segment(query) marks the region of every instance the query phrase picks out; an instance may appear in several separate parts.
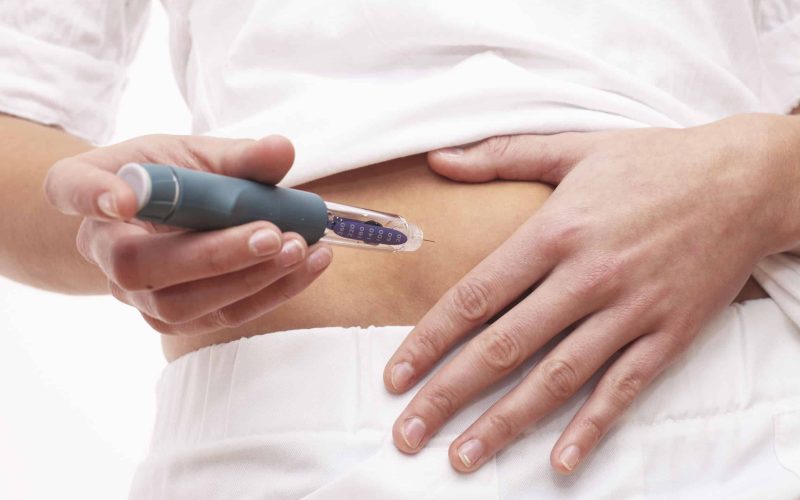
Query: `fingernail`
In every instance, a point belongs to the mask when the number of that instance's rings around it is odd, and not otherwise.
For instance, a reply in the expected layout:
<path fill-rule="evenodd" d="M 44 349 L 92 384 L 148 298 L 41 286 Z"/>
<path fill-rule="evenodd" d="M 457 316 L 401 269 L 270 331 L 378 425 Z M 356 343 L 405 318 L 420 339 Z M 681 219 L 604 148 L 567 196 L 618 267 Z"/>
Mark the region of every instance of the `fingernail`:
<path fill-rule="evenodd" d="M 565 449 L 562 452 L 559 458 L 560 463 L 562 464 L 567 471 L 573 471 L 580 459 L 580 451 L 578 447 L 574 445 L 570 445 Z"/>
<path fill-rule="evenodd" d="M 117 208 L 115 200 L 112 194 L 107 192 L 100 195 L 97 199 L 97 204 L 100 210 L 107 216 L 114 219 L 119 219 L 121 218 Z"/>
<path fill-rule="evenodd" d="M 303 259 L 303 249 L 301 244 L 295 240 L 291 240 L 285 244 L 278 258 L 279 263 L 284 267 L 288 267 L 298 262 Z"/>
<path fill-rule="evenodd" d="M 268 229 L 261 229 L 252 234 L 248 242 L 251 250 L 256 256 L 265 256 L 274 253 L 280 248 L 281 242 L 281 238 L 275 231 Z"/>
<path fill-rule="evenodd" d="M 406 421 L 402 429 L 402 437 L 409 448 L 413 449 L 417 449 L 420 445 L 425 434 L 426 428 L 425 423 L 418 417 L 412 417 Z"/>
<path fill-rule="evenodd" d="M 395 390 L 404 390 L 414 375 L 413 367 L 407 362 L 400 362 L 393 367 L 391 373 L 391 383 Z"/>
<path fill-rule="evenodd" d="M 447 148 L 436 150 L 436 154 L 444 155 L 449 156 L 458 156 L 463 155 L 465 150 L 460 147 L 451 147 Z"/>
<path fill-rule="evenodd" d="M 476 439 L 472 439 L 462 444 L 458 449 L 458 454 L 465 467 L 471 467 L 479 461 L 484 452 L 484 446 L 481 440 Z"/>
<path fill-rule="evenodd" d="M 330 249 L 326 248 L 318 248 L 309 256 L 308 261 L 309 270 L 313 273 L 319 272 L 326 268 L 332 262 L 332 253 Z"/>

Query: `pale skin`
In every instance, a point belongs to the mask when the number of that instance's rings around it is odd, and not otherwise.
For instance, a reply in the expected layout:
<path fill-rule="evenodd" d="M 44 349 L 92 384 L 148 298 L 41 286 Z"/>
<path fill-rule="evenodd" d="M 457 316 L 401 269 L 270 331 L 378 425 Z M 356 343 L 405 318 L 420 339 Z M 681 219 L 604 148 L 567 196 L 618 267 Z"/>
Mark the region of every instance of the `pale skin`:
<path fill-rule="evenodd" d="M 686 346 L 710 317 L 735 297 L 759 256 L 794 248 L 797 232 L 792 215 L 798 207 L 790 192 L 797 185 L 798 129 L 792 117 L 741 117 L 702 129 L 619 132 L 497 138 L 467 148 L 463 154 L 430 153 L 428 162 L 438 173 L 467 183 L 503 178 L 545 181 L 559 186 L 551 200 L 498 249 L 438 301 L 387 365 L 385 380 L 390 391 L 403 392 L 412 387 L 457 340 L 548 274 L 536 291 L 491 326 L 422 388 L 395 425 L 395 441 L 402 451 L 416 453 L 437 429 L 479 390 L 528 357 L 548 338 L 580 318 L 587 318 L 521 386 L 505 397 L 452 444 L 450 458 L 454 468 L 466 472 L 475 470 L 574 391 L 611 354 L 630 344 L 553 449 L 553 466 L 562 473 L 575 469 L 637 394 Z M 23 206 L 28 217 L 0 220 L 4 234 L 16 235 L 0 244 L 0 271 L 12 278 L 44 288 L 71 293 L 107 293 L 137 308 L 156 330 L 176 335 L 198 335 L 259 318 L 308 286 L 330 262 L 330 250 L 321 245 L 309 250 L 297 235 L 283 234 L 266 222 L 202 235 L 158 231 L 147 225 L 126 223 L 135 211 L 132 192 L 113 175 L 127 161 L 159 161 L 276 183 L 291 166 L 293 152 L 289 141 L 274 136 L 260 141 L 153 136 L 96 149 L 58 130 L 8 117 L 0 117 L 0 129 L 8 139 L 7 167 L 0 170 L 10 194 L 2 198 L 4 213 L 18 213 Z M 696 176 L 719 165 L 724 149 L 745 143 L 757 146 L 730 157 L 740 167 L 745 157 L 757 168 L 732 170 L 738 175 Z M 426 422 L 420 442 L 412 447 L 401 427 L 414 416 Z M 725 266 L 713 280 L 707 277 L 707 263 L 694 248 L 712 251 Z M 478 439 L 481 455 L 466 465 L 460 445 Z M 293 240 L 300 246 L 300 260 L 283 266 L 284 252 Z M 685 217 L 667 221 L 653 215 L 665 203 Z M 578 460 L 567 468 L 560 456 L 572 444 L 579 448 Z M 730 196 L 702 202 L 723 180 Z M 689 281 L 691 293 L 671 294 L 678 276 Z M 395 365 L 408 362 L 412 372 L 397 379 Z M 552 395 L 543 380 L 565 380 Z M 739 232 L 743 215 L 758 218 Z M 630 388 L 624 401 L 610 388 Z M 62 216 L 47 207 L 48 202 L 76 218 Z M 636 226 L 646 226 L 649 238 L 642 240 Z M 680 190 L 665 188 L 677 180 L 682 182 Z M 672 273 L 662 273 L 664 261 L 670 263 Z M 535 310 L 548 311 L 531 323 Z M 553 290 L 568 289 L 568 300 Z M 694 256 L 685 262 L 674 257 L 688 254 Z M 603 202 L 625 198 L 627 204 Z M 483 301 L 481 289 L 493 291 Z M 668 296 L 669 308 L 657 300 Z M 567 375 L 541 377 L 542 372 Z M 650 259 L 661 259 L 657 270 Z"/>

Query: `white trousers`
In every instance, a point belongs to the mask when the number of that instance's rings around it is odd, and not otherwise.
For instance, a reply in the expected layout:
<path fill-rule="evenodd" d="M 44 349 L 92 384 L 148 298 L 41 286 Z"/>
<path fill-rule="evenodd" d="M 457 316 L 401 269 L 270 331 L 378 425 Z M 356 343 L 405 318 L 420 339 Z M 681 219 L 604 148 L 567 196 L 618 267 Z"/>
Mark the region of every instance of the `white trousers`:
<path fill-rule="evenodd" d="M 158 412 L 149 454 L 136 473 L 131 499 L 460 499 L 677 499 L 800 499 L 800 331 L 769 298 L 728 307 L 683 356 L 646 391 L 573 477 L 561 477 L 550 469 L 549 451 L 594 384 L 594 379 L 564 407 L 529 430 L 523 437 L 471 475 L 453 472 L 446 456 L 449 443 L 530 369 L 535 359 L 459 414 L 416 456 L 404 456 L 393 447 L 389 429 L 410 397 L 388 395 L 382 384 L 382 368 L 411 327 L 329 328 L 274 333 L 205 348 L 182 357 L 166 367 L 158 388 Z"/>

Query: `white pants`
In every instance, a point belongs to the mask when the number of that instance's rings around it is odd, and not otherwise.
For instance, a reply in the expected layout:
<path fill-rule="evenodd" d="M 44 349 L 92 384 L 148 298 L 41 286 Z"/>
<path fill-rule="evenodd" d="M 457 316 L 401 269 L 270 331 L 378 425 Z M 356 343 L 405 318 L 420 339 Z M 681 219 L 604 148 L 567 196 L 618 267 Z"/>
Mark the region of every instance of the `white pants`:
<path fill-rule="evenodd" d="M 451 499 L 702 498 L 800 499 L 800 331 L 769 298 L 728 307 L 683 356 L 647 390 L 573 477 L 560 477 L 549 466 L 550 449 L 595 382 L 472 475 L 453 472 L 446 456 L 449 443 L 530 369 L 532 361 L 457 416 L 416 456 L 404 456 L 392 446 L 391 424 L 411 397 L 388 395 L 382 384 L 382 368 L 411 327 L 330 328 L 274 333 L 205 348 L 174 361 L 165 370 L 158 388 L 158 413 L 149 455 L 136 474 L 132 490 L 132 499 Z"/>

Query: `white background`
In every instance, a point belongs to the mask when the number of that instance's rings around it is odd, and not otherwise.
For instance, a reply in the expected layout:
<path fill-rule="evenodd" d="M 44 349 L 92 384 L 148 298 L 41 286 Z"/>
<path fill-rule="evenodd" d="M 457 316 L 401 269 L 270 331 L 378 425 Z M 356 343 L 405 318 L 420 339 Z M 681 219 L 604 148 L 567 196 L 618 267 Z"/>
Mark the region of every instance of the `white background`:
<path fill-rule="evenodd" d="M 164 363 L 157 334 L 148 328 L 137 312 L 107 297 L 71 297 L 43 292 L 0 278 L 0 499 L 109 499 L 126 498 L 136 464 L 144 456 L 155 411 L 154 389 Z M 190 118 L 174 82 L 169 61 L 167 21 L 160 4 L 153 4 L 150 25 L 130 74 L 130 82 L 120 110 L 115 141 L 149 133 L 188 133 Z"/>

